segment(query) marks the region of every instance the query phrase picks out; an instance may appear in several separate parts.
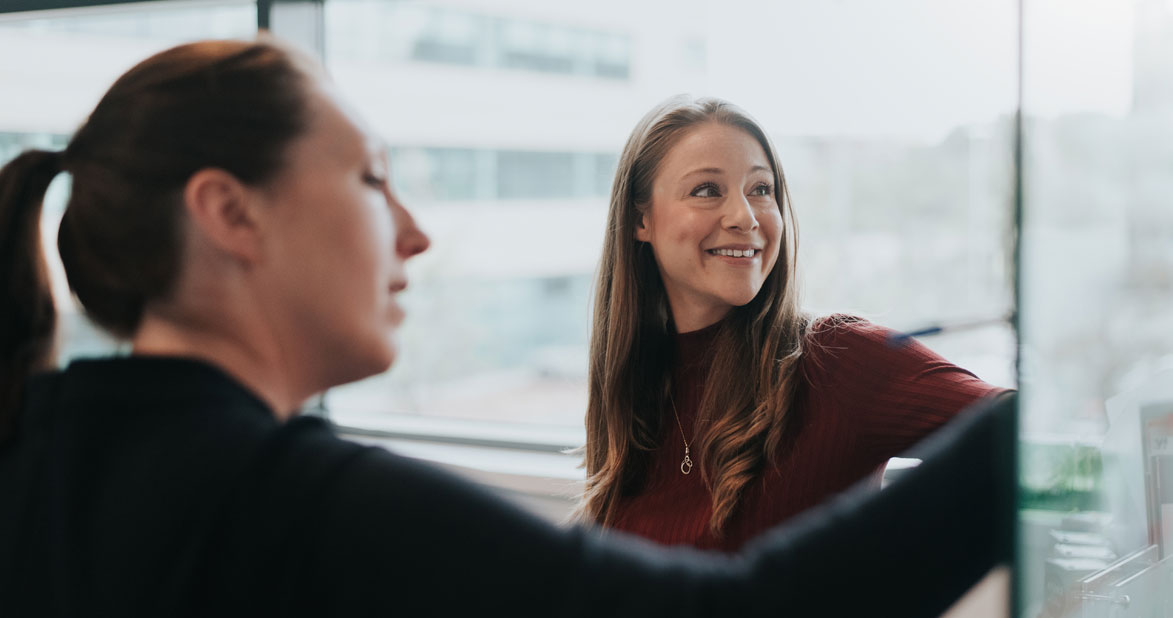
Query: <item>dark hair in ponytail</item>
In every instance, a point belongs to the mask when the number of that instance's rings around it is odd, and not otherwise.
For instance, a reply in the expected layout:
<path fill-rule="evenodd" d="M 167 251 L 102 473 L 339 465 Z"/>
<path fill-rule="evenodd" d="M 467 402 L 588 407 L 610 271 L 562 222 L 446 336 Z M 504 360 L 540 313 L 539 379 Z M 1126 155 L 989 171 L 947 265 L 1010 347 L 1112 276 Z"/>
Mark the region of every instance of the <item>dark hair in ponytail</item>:
<path fill-rule="evenodd" d="M 37 370 L 45 368 L 51 363 L 56 318 L 49 278 L 41 242 L 40 219 L 44 195 L 53 178 L 61 171 L 61 153 L 31 150 L 20 154 L 0 171 L 0 280 L 3 290 L 0 319 L 0 405 L 0 420 L 4 420 L 16 406 L 24 377 Z M 0 442 L 7 437 L 10 423 L 0 422 Z"/>
<path fill-rule="evenodd" d="M 52 365 L 55 313 L 39 238 L 40 205 L 49 182 L 62 169 L 72 174 L 72 190 L 58 233 L 58 246 L 69 284 L 88 315 L 96 323 L 118 337 L 129 337 L 137 330 L 148 302 L 167 297 L 179 276 L 182 253 L 182 193 L 187 180 L 200 169 L 219 168 L 254 186 L 270 180 L 281 170 L 288 146 L 307 130 L 307 87 L 320 70 L 311 59 L 268 38 L 256 42 L 210 41 L 182 45 L 160 53 L 138 64 L 115 82 L 61 154 L 28 150 L 0 170 L 0 277 L 5 293 L 0 342 L 0 441 L 11 432 L 23 382 L 32 371 Z"/>

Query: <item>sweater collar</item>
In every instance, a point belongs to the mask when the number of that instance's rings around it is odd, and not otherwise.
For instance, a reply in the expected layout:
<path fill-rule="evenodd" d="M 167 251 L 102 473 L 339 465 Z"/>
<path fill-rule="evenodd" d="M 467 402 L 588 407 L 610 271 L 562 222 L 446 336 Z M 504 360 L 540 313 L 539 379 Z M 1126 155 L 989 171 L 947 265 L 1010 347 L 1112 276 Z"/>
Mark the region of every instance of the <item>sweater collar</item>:
<path fill-rule="evenodd" d="M 39 409 L 56 401 L 63 404 L 104 402 L 119 403 L 149 402 L 153 403 L 182 402 L 185 406 L 218 405 L 230 404 L 235 407 L 246 408 L 277 422 L 277 417 L 264 401 L 221 369 L 207 362 L 190 358 L 157 356 L 133 356 L 74 360 L 65 369 L 35 376 L 29 382 L 26 409 Z"/>
<path fill-rule="evenodd" d="M 675 333 L 676 351 L 675 364 L 679 367 L 691 367 L 705 364 L 712 354 L 712 345 L 721 329 L 723 321 L 719 321 L 713 324 L 700 329 L 683 333 Z"/>
<path fill-rule="evenodd" d="M 673 372 L 673 379 L 680 380 L 703 380 L 708 368 L 708 363 L 713 359 L 713 342 L 717 340 L 717 334 L 721 332 L 722 320 L 695 331 L 690 331 L 686 333 L 676 333 L 676 354 L 672 360 Z"/>

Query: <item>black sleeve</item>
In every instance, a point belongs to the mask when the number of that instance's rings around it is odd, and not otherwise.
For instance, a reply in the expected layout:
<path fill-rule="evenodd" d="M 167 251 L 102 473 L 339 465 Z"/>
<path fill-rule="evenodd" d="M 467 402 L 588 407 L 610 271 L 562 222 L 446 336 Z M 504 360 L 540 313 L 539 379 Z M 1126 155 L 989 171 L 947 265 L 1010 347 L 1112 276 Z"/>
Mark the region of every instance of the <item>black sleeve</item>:
<path fill-rule="evenodd" d="M 319 552 L 325 571 L 316 585 L 322 590 L 324 616 L 365 616 L 391 613 L 408 616 L 538 616 L 581 615 L 585 616 L 712 615 L 713 608 L 704 606 L 718 582 L 729 581 L 728 559 L 689 550 L 658 550 L 645 540 L 614 534 L 599 535 L 581 528 L 557 528 L 477 487 L 431 466 L 380 450 L 372 450 L 353 463 L 336 487 Z"/>
<path fill-rule="evenodd" d="M 750 561 L 750 594 L 754 608 L 766 616 L 785 606 L 797 616 L 881 615 L 886 616 L 938 616 L 994 567 L 1012 562 L 1015 519 L 1014 494 L 1017 481 L 1015 459 L 1016 393 L 1006 392 L 981 400 L 905 455 L 923 459 L 923 463 L 878 492 L 863 484 L 763 535 L 743 551 L 744 558 Z M 782 578 L 791 603 L 785 604 L 766 592 Z"/>
<path fill-rule="evenodd" d="M 879 493 L 858 488 L 782 527 L 766 533 L 740 555 L 729 556 L 680 548 L 666 549 L 622 534 L 556 528 L 478 488 L 425 464 L 374 449 L 357 456 L 333 485 L 317 546 L 314 582 L 322 615 L 566 616 L 815 616 L 860 615 L 936 616 L 1004 558 L 1007 512 L 1013 510 L 1002 498 L 1002 468 L 994 465 L 1002 424 L 1013 415 L 1012 399 L 1006 398 L 963 415 L 919 448 L 924 463 Z"/>

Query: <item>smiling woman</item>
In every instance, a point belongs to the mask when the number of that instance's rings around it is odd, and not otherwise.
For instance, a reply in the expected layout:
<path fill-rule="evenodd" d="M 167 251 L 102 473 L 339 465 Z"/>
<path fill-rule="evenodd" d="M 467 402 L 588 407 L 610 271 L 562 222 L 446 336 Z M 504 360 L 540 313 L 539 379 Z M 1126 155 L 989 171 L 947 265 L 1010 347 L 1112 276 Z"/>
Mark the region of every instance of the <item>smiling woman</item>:
<path fill-rule="evenodd" d="M 635 237 L 651 246 L 661 273 L 676 327 L 683 332 L 698 330 L 721 319 L 731 306 L 743 306 L 752 300 L 777 262 L 782 233 L 782 216 L 774 197 L 774 174 L 762 146 L 753 136 L 739 128 L 715 122 L 698 126 L 679 141 L 663 160 L 651 199 L 656 207 L 644 210 Z"/>
<path fill-rule="evenodd" d="M 580 516 L 665 543 L 734 550 L 761 531 L 816 504 L 878 469 L 976 400 L 1000 391 L 914 342 L 895 343 L 894 332 L 848 315 L 814 320 L 800 311 L 796 282 L 797 228 L 785 178 L 769 137 L 745 111 L 723 100 L 676 97 L 651 110 L 635 128 L 625 147 L 613 187 L 595 306 L 586 443 L 587 489 Z"/>

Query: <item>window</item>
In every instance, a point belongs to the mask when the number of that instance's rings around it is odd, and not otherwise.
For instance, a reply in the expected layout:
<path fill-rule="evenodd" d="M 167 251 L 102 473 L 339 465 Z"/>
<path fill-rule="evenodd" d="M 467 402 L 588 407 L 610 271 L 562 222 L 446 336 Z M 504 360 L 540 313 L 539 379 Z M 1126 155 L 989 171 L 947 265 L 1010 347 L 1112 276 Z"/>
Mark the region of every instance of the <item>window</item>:
<path fill-rule="evenodd" d="M 637 120 L 661 99 L 679 92 L 720 95 L 748 109 L 773 133 L 799 214 L 806 305 L 816 313 L 854 311 L 896 328 L 1006 316 L 1010 307 L 1009 229 L 1013 176 L 1016 4 L 1010 0 L 977 11 L 910 1 L 885 3 L 883 11 L 861 2 L 835 8 L 754 5 L 755 23 L 785 24 L 786 36 L 746 36 L 742 14 L 711 15 L 698 24 L 687 11 L 665 12 L 651 2 L 567 5 L 329 0 L 325 13 L 327 64 L 342 89 L 389 140 L 397 187 L 435 243 L 413 266 L 401 362 L 388 374 L 330 391 L 326 400 L 334 418 L 349 425 L 377 425 L 398 414 L 565 427 L 581 431 L 585 400 L 591 288 L 601 246 L 611 182 L 620 149 Z M 991 382 L 1013 386 L 1014 340 L 1008 324 L 927 339 L 926 343 Z M 419 41 L 434 45 L 427 59 L 419 54 Z"/>
<path fill-rule="evenodd" d="M 486 153 L 468 148 L 426 148 L 392 147 L 390 151 L 394 184 L 398 192 L 407 198 L 424 201 L 451 201 L 494 198 L 497 190 L 491 181 L 484 178 L 482 161 L 487 158 L 490 168 L 494 164 L 492 151 Z"/>
<path fill-rule="evenodd" d="M 424 24 L 414 43 L 411 54 L 413 60 L 458 64 L 476 64 L 480 40 L 484 37 L 486 25 L 484 19 L 478 16 L 442 9 L 433 9 L 426 12 Z"/>
<path fill-rule="evenodd" d="M 516 199 L 562 197 L 574 197 L 575 171 L 575 157 L 566 153 L 519 152 L 503 152 L 499 158 L 498 169 L 500 196 L 506 199 Z"/>
<path fill-rule="evenodd" d="M 612 154 L 499 150 L 460 148 L 392 146 L 390 150 L 393 166 L 393 178 L 397 192 L 417 205 L 439 202 L 479 201 L 492 200 L 597 198 L 609 195 L 617 158 Z"/>
<path fill-rule="evenodd" d="M 648 108 L 670 94 L 687 91 L 720 95 L 746 107 L 774 134 L 799 213 L 806 304 L 814 313 L 851 310 L 898 328 L 1005 314 L 1009 301 L 1006 235 L 1011 174 L 1011 113 L 1014 105 L 1013 2 L 970 15 L 910 2 L 886 4 L 880 29 L 873 8 L 792 10 L 763 2 L 757 23 L 787 23 L 788 37 L 744 37 L 739 15 L 722 13 L 698 24 L 687 14 L 662 13 L 651 3 L 530 8 L 439 2 L 330 0 L 323 11 L 327 64 L 342 89 L 390 142 L 396 185 L 435 239 L 434 249 L 415 263 L 402 361 L 392 373 L 332 391 L 325 399 L 338 420 L 360 422 L 395 413 L 582 427 L 591 289 L 618 152 L 632 127 Z M 5 17 L 0 43 L 8 57 L 35 55 L 47 59 L 34 75 L 6 65 L 3 83 L 21 98 L 4 98 L 0 123 L 7 149 L 68 134 L 116 74 L 154 50 L 191 38 L 252 35 L 257 9 L 249 2 L 176 3 Z M 930 340 L 945 355 L 993 382 L 1012 385 L 1013 342 L 1005 326 Z M 94 348 L 98 339 L 69 334 L 66 350 Z M 50 231 L 61 205 L 46 208 Z"/>
<path fill-rule="evenodd" d="M 335 34 L 328 43 L 328 57 L 344 62 L 365 62 L 369 61 L 427 63 L 572 75 L 617 80 L 628 79 L 630 71 L 630 41 L 625 33 L 602 28 L 583 28 L 568 20 L 561 23 L 527 16 L 511 10 L 503 10 L 488 3 L 482 8 L 471 9 L 459 4 L 450 5 L 400 0 L 331 0 L 325 25 Z"/>

